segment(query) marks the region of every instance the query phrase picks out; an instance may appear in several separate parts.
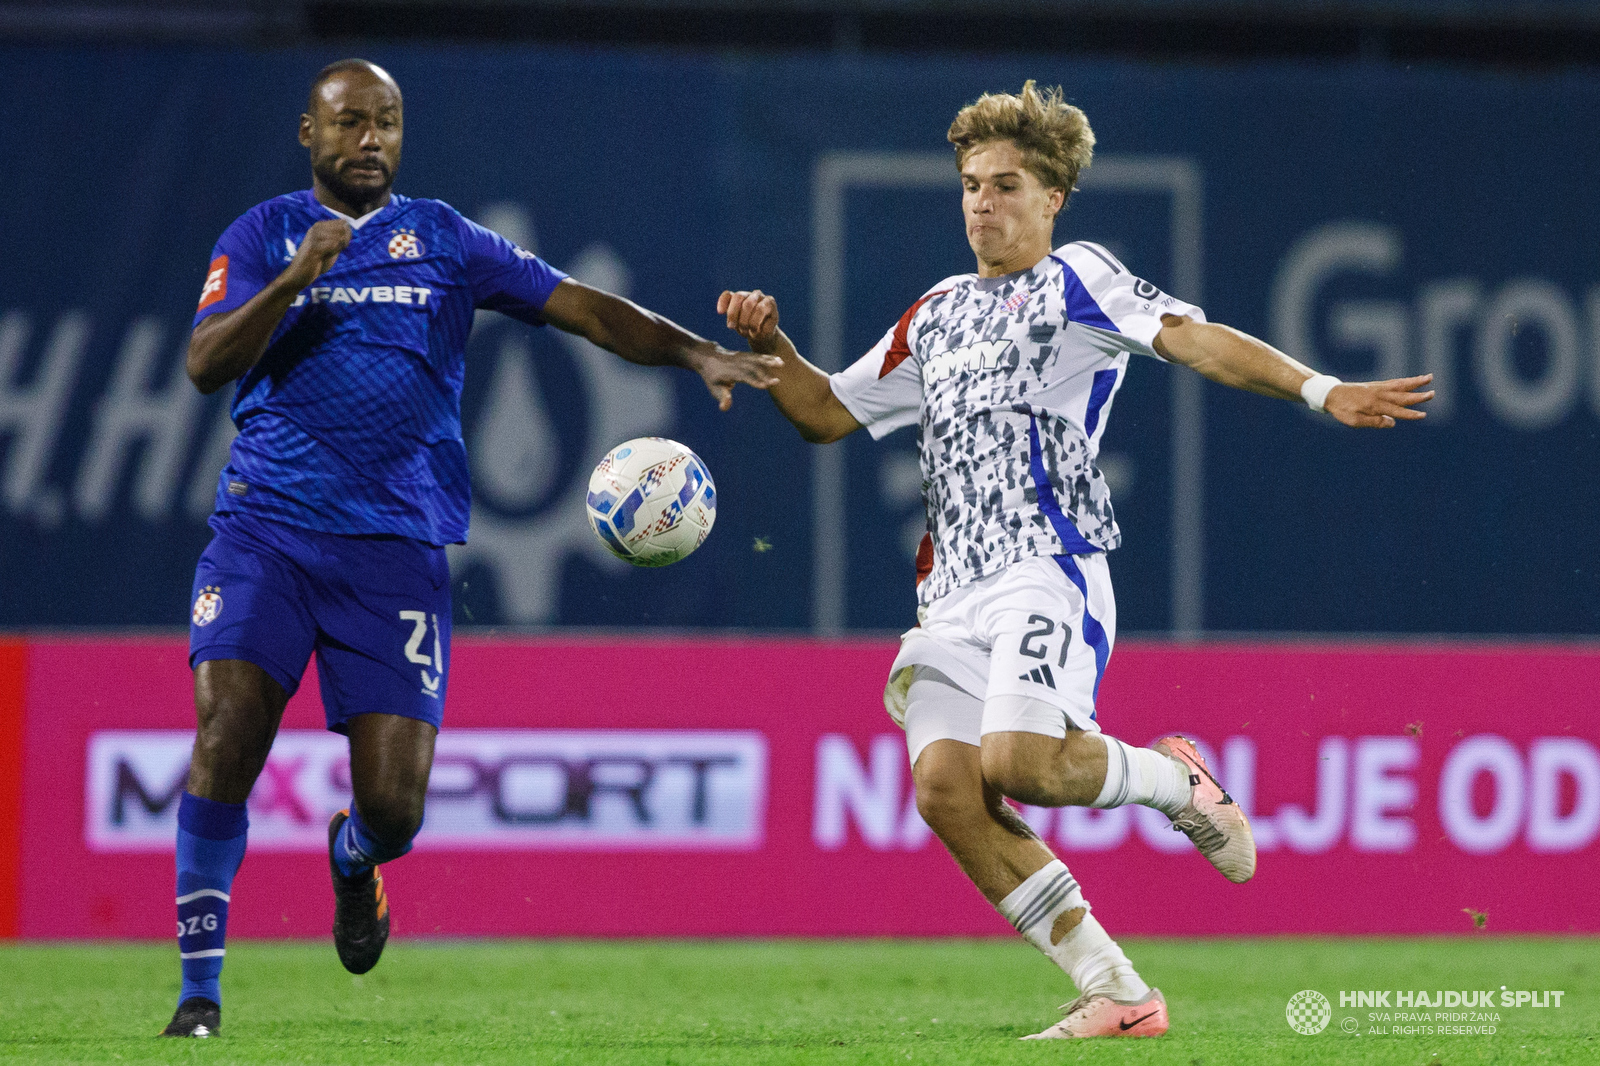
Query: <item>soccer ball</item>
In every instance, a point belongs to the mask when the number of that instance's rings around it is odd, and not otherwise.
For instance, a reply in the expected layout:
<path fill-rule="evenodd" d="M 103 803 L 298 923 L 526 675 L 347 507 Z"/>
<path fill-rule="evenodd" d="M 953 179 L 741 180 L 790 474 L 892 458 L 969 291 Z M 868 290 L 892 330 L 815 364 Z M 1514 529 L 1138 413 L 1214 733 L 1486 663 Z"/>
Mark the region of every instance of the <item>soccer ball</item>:
<path fill-rule="evenodd" d="M 709 534 L 715 519 L 715 488 L 711 476 L 698 456 L 686 446 L 662 437 L 643 437 L 624 442 L 602 458 L 588 481 L 587 512 L 591 526 L 611 553 L 637 566 L 658 567 L 678 561 L 693 552 Z"/>

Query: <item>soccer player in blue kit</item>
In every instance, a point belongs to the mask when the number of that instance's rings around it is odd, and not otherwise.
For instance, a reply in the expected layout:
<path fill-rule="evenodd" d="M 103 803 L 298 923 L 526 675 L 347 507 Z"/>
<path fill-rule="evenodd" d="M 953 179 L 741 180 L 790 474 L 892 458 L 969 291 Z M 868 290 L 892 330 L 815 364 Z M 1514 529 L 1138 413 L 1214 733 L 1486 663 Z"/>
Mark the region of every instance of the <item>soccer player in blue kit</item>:
<path fill-rule="evenodd" d="M 205 1037 L 220 1031 L 220 985 L 231 884 L 245 852 L 248 795 L 262 770 L 287 702 L 314 652 L 328 729 L 348 735 L 353 805 L 328 827 L 337 953 L 348 971 L 362 974 L 376 965 L 389 933 L 388 904 L 378 866 L 406 854 L 419 827 L 448 678 L 451 605 L 444 545 L 466 539 L 470 482 L 459 413 L 466 344 L 476 308 L 493 309 L 533 325 L 554 324 L 638 364 L 683 366 L 698 372 L 725 411 L 735 384 L 769 387 L 776 357 L 731 352 L 619 297 L 584 286 L 437 200 L 411 199 L 391 192 L 402 144 L 402 97 L 395 80 L 369 61 L 344 59 L 316 75 L 298 134 L 312 161 L 313 187 L 261 203 L 232 224 L 218 240 L 199 304 L 187 360 L 189 378 L 206 394 L 238 379 L 231 413 L 240 431 L 220 480 L 210 542 L 196 567 L 191 636 L 198 732 L 179 814 L 176 899 L 182 990 L 166 1036 Z"/>

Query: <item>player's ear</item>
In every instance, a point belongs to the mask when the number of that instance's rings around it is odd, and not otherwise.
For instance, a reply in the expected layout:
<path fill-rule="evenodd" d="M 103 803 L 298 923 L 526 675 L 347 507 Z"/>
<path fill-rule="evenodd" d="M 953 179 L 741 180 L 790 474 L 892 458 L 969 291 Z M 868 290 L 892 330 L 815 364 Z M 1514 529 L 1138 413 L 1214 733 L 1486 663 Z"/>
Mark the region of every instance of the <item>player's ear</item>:
<path fill-rule="evenodd" d="M 298 129 L 298 141 L 304 147 L 310 147 L 314 122 L 312 115 L 304 112 L 300 117 L 300 121 Z"/>

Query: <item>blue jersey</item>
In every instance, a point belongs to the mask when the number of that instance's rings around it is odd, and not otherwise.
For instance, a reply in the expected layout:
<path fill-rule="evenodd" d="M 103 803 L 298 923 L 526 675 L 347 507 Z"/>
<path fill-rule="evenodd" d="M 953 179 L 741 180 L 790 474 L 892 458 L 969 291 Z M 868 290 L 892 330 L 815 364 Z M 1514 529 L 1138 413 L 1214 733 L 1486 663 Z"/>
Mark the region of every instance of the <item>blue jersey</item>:
<path fill-rule="evenodd" d="M 239 431 L 218 487 L 216 511 L 251 514 L 322 532 L 350 535 L 395 534 L 438 545 L 465 541 L 470 507 L 469 473 L 460 420 L 465 348 L 476 308 L 488 308 L 538 326 L 546 299 L 566 275 L 439 201 L 392 195 L 389 204 L 363 220 L 332 268 L 300 292 L 271 338 L 262 359 L 239 380 L 231 412 Z M 338 217 L 306 190 L 274 198 L 251 209 L 226 230 L 216 245 L 195 321 L 242 306 L 286 268 L 311 224 Z"/>

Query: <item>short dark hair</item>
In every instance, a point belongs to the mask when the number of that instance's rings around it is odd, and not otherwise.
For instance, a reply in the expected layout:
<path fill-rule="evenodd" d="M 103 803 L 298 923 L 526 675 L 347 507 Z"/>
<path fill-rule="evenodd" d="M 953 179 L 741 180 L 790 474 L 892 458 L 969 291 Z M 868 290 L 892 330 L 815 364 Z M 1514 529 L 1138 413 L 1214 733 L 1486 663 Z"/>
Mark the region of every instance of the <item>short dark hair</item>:
<path fill-rule="evenodd" d="M 387 71 L 371 61 L 360 58 L 347 58 L 330 63 L 319 71 L 310 85 L 306 113 L 314 115 L 320 90 L 325 83 L 337 74 L 353 71 L 363 71 L 395 84 L 397 92 L 398 85 Z"/>

